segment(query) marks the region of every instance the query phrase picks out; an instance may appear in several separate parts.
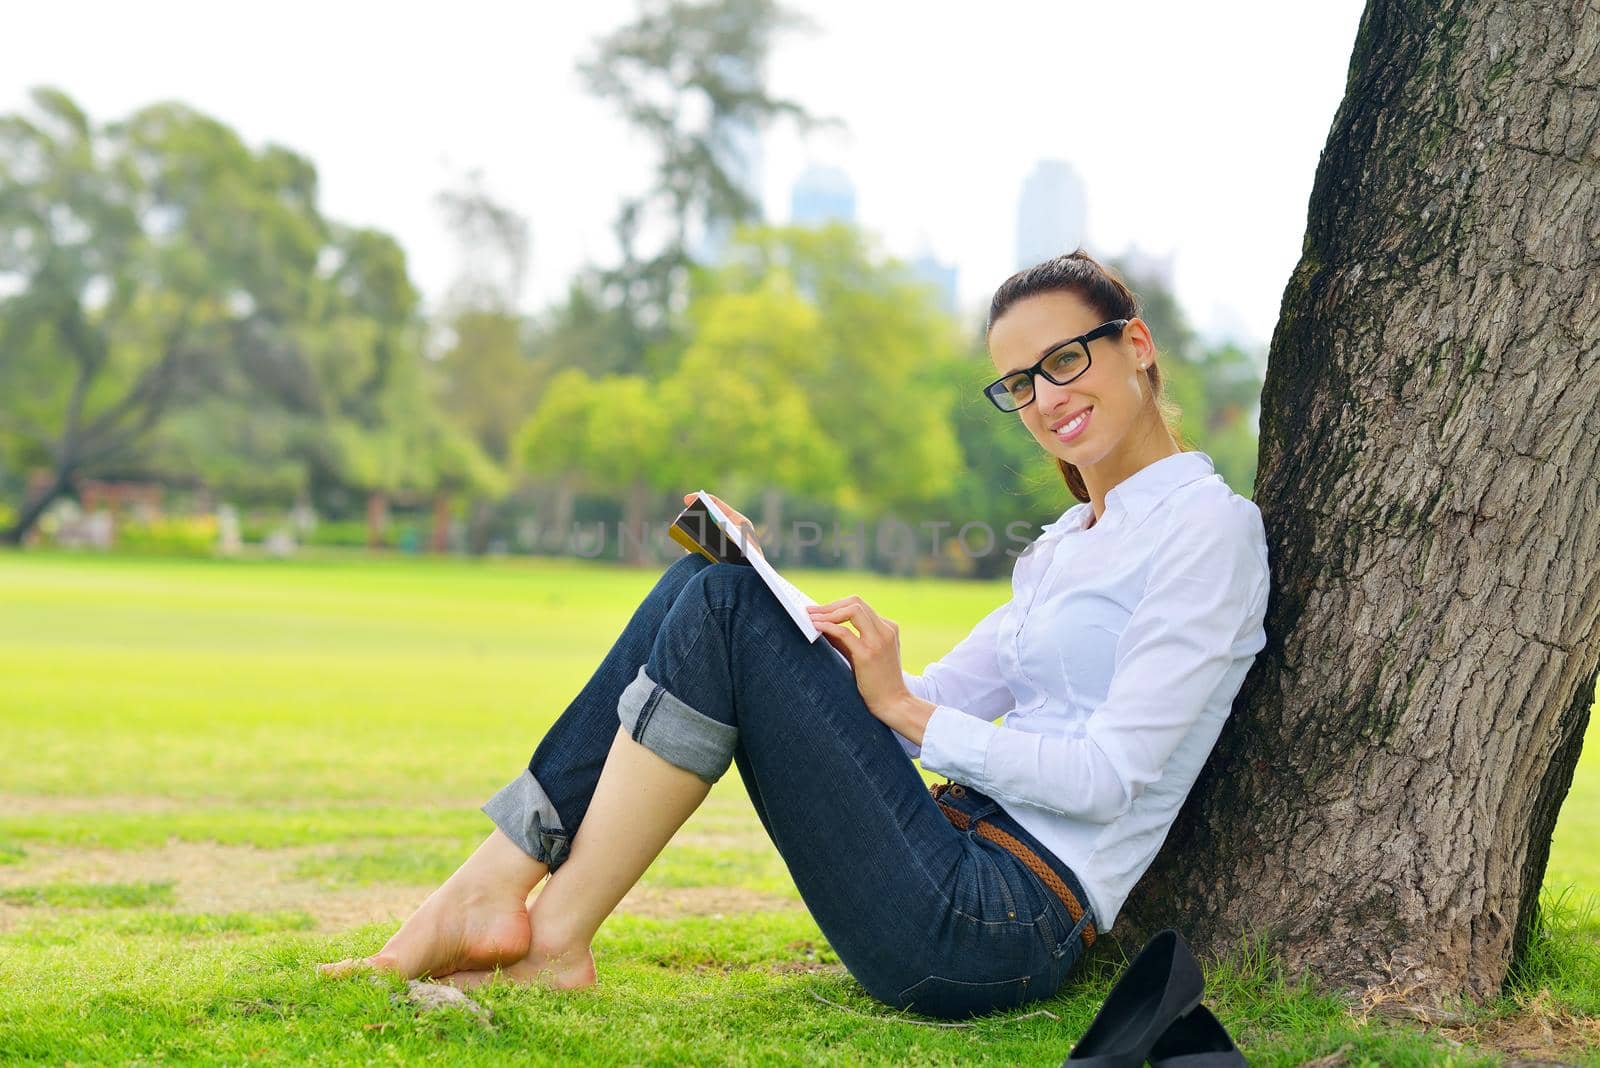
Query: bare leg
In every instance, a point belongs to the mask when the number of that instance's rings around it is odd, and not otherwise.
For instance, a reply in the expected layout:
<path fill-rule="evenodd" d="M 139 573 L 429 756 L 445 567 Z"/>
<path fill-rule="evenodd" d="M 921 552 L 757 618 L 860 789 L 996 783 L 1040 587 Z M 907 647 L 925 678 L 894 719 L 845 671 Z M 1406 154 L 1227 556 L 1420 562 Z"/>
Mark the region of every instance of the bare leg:
<path fill-rule="evenodd" d="M 711 786 L 697 775 L 666 761 L 619 728 L 600 776 L 584 822 L 573 839 L 570 853 L 528 907 L 533 938 L 526 956 L 498 973 L 511 980 L 565 989 L 592 985 L 596 979 L 590 944 L 600 926 L 709 792 Z M 447 980 L 457 986 L 470 989 L 495 975 L 487 966 L 477 970 L 460 969 Z"/>
<path fill-rule="evenodd" d="M 710 562 L 692 553 L 668 566 L 587 684 L 543 737 L 526 771 L 483 808 L 499 826 L 459 870 L 427 900 L 376 955 L 321 966 L 326 974 L 345 974 L 364 967 L 386 968 L 410 977 L 447 974 L 517 962 L 525 958 L 532 943 L 527 895 L 555 863 L 558 871 L 566 862 L 572 829 L 581 826 L 619 727 L 619 700 L 650 653 L 663 620 L 681 591 Z"/>
<path fill-rule="evenodd" d="M 533 859 L 497 828 L 443 885 L 437 888 L 374 956 L 318 965 L 323 974 L 342 976 L 367 968 L 395 972 L 407 978 L 444 975 L 463 969 L 483 969 L 525 958 L 532 943 L 526 897 L 547 872 L 547 865 Z"/>

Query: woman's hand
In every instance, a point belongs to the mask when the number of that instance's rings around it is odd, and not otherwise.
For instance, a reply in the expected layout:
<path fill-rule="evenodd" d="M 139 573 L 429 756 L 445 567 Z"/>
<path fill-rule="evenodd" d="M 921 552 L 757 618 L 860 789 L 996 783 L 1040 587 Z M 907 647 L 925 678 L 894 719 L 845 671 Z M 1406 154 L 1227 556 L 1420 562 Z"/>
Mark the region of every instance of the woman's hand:
<path fill-rule="evenodd" d="M 748 543 L 758 552 L 762 551 L 756 536 L 754 525 L 741 513 L 727 505 L 719 498 L 712 494 L 706 493 L 710 499 L 724 515 L 728 516 L 742 532 Z M 684 494 L 684 503 L 689 505 L 695 498 L 696 494 L 692 492 Z"/>
<path fill-rule="evenodd" d="M 828 604 L 807 606 L 813 625 L 850 661 L 859 693 L 873 715 L 904 736 L 920 744 L 923 728 L 934 706 L 913 696 L 906 686 L 903 674 L 897 624 L 881 616 L 858 596 L 853 595 Z M 855 632 L 843 625 L 847 619 L 855 626 Z"/>

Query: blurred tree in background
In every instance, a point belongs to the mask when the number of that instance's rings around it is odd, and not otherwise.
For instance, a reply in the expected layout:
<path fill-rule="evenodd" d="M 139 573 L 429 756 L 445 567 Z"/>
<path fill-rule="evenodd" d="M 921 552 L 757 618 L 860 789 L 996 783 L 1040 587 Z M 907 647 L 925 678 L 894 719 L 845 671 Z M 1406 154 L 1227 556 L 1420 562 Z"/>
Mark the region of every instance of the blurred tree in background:
<path fill-rule="evenodd" d="M 386 235 L 340 227 L 318 214 L 315 170 L 305 159 L 274 145 L 255 153 L 224 125 L 177 103 L 146 107 L 122 122 L 96 127 L 63 92 L 39 89 L 32 114 L 0 117 L 0 275 L 11 292 L 0 306 L 0 457 L 17 469 L 42 468 L 48 475 L 0 537 L 18 543 L 50 503 L 82 475 L 132 475 L 196 481 L 249 497 L 309 493 L 334 485 L 377 491 L 430 488 L 446 469 L 461 479 L 493 481 L 496 472 L 428 406 L 420 381 L 417 302 L 400 248 Z"/>
<path fill-rule="evenodd" d="M 622 262 L 597 274 L 603 298 L 619 313 L 624 352 L 637 362 L 671 331 L 671 315 L 682 308 L 698 244 L 714 243 L 732 224 L 759 218 L 759 207 L 740 168 L 737 138 L 753 136 L 785 118 L 806 131 L 820 124 L 799 103 L 771 96 L 765 86 L 765 67 L 775 37 L 784 31 L 810 28 L 807 21 L 770 0 L 656 0 L 642 4 L 639 17 L 598 41 L 593 55 L 579 65 L 579 74 L 591 93 L 614 106 L 627 124 L 652 145 L 657 166 L 650 187 L 622 203 L 614 227 Z"/>
<path fill-rule="evenodd" d="M 1165 392 L 1183 411 L 1183 430 L 1190 444 L 1210 454 L 1231 488 L 1248 497 L 1254 484 L 1260 395 L 1265 367 L 1265 352 L 1253 357 L 1235 344 L 1225 342 L 1211 347 L 1204 347 L 1173 292 L 1158 281 L 1141 275 L 1113 256 L 1105 261 L 1119 272 L 1141 301 L 1141 316 L 1149 325 L 1158 350 Z"/>
<path fill-rule="evenodd" d="M 524 550 L 580 552 L 642 562 L 685 491 L 707 487 L 753 516 L 778 560 L 1003 576 L 1026 541 L 1073 502 L 1054 465 L 1015 417 L 998 414 L 978 393 L 993 376 L 981 323 L 956 321 L 914 271 L 853 226 L 762 226 L 733 142 L 779 119 L 815 124 L 799 105 L 767 94 L 762 73 L 774 35 L 802 24 L 768 0 L 647 2 L 637 19 L 600 40 L 580 68 L 587 85 L 651 143 L 658 161 L 649 187 L 623 205 L 616 224 L 620 262 L 580 270 L 556 304 L 528 315 L 519 304 L 533 249 L 531 223 L 496 199 L 476 172 L 437 198 L 460 253 L 460 271 L 440 307 L 425 315 L 402 249 L 386 234 L 343 226 L 321 215 L 313 165 L 283 147 L 250 148 L 227 126 L 179 104 L 160 104 L 98 127 L 61 92 L 39 90 L 28 113 L 0 118 L 0 480 L 5 538 L 19 541 L 46 508 L 82 477 L 137 477 L 268 510 L 308 504 L 346 532 L 364 515 L 368 545 L 390 544 L 389 506 L 432 508 L 432 548 L 482 552 L 516 537 Z M 1261 354 L 1202 341 L 1165 285 L 1124 271 L 1155 337 L 1188 443 L 1211 454 L 1230 486 L 1248 494 L 1254 478 Z M 893 520 L 915 532 L 917 557 L 831 537 Z M 597 547 L 572 543 L 575 518 L 619 518 L 634 541 Z M 818 524 L 825 544 L 792 547 L 788 518 Z M 968 522 L 993 531 L 955 543 Z"/>

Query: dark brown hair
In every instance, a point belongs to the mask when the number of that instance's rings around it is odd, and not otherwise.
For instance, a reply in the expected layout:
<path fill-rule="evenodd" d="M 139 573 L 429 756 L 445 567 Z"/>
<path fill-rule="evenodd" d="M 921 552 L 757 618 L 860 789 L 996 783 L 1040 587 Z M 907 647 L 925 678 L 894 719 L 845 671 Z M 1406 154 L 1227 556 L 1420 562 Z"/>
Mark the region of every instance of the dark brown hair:
<path fill-rule="evenodd" d="M 1063 291 L 1073 293 L 1093 309 L 1102 321 L 1136 318 L 1141 310 L 1138 299 L 1114 269 L 1103 265 L 1080 248 L 1017 272 L 1006 280 L 995 292 L 991 302 L 986 329 L 986 339 L 997 320 L 1018 301 L 1041 293 Z M 1189 451 L 1191 447 L 1179 432 L 1181 410 L 1163 395 L 1159 365 L 1153 361 L 1145 370 L 1157 410 L 1182 451 Z M 1057 457 L 1055 461 L 1072 495 L 1080 501 L 1089 502 L 1090 496 L 1078 467 Z"/>

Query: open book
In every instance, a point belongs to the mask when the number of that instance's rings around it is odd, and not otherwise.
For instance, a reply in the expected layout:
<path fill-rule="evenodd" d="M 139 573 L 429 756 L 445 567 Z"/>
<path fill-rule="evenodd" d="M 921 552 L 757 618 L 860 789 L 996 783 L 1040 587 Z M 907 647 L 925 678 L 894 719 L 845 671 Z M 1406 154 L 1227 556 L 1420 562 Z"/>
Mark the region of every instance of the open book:
<path fill-rule="evenodd" d="M 810 643 L 820 639 L 837 660 L 849 669 L 849 660 L 824 637 L 812 622 L 806 610 L 807 606 L 818 603 L 785 579 L 767 562 L 758 544 L 746 537 L 746 531 L 720 509 L 705 491 L 697 491 L 694 499 L 674 520 L 669 530 L 669 536 L 688 551 L 696 552 L 715 562 L 752 566 Z"/>

